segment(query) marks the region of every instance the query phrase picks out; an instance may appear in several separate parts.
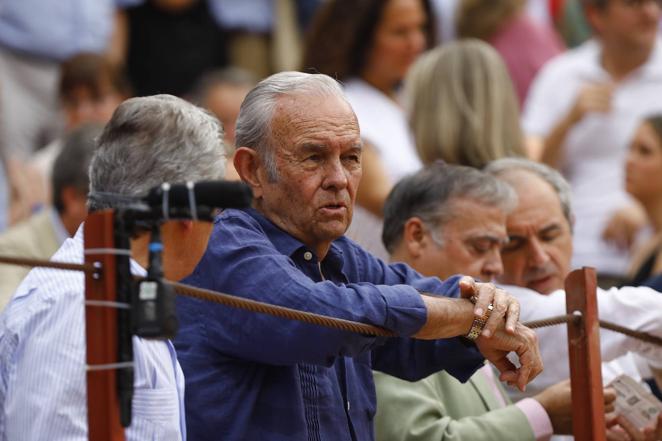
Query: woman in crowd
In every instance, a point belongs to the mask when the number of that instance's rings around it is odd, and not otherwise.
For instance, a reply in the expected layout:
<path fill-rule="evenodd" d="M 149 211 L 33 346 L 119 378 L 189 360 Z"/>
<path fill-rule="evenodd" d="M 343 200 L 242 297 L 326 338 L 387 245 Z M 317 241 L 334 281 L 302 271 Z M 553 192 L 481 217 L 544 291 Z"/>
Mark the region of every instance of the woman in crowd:
<path fill-rule="evenodd" d="M 404 175 L 418 170 L 421 165 L 417 156 L 400 99 L 400 86 L 411 65 L 422 52 L 434 44 L 435 34 L 429 0 L 331 0 L 321 6 L 313 21 L 305 46 L 302 69 L 325 73 L 343 82 L 347 96 L 357 116 L 365 145 L 363 159 L 364 173 L 357 197 L 358 205 L 349 235 L 378 256 L 386 258 L 387 254 L 381 243 L 381 212 L 383 203 L 392 185 Z"/>
<path fill-rule="evenodd" d="M 406 83 L 406 94 L 408 98 L 408 114 L 420 158 L 426 165 L 440 159 L 446 162 L 481 168 L 492 160 L 507 156 L 524 156 L 523 136 L 519 123 L 518 105 L 512 83 L 501 58 L 489 45 L 479 40 L 468 39 L 449 43 L 430 51 L 419 58 L 409 73 Z"/>
<path fill-rule="evenodd" d="M 516 90 L 521 105 L 524 101 L 530 85 L 538 71 L 549 59 L 560 53 L 563 49 L 563 44 L 560 38 L 552 27 L 533 18 L 526 12 L 526 0 L 461 0 L 458 6 L 456 22 L 458 36 L 462 38 L 479 38 L 491 44 L 503 58 Z"/>
<path fill-rule="evenodd" d="M 628 285 L 636 286 L 643 284 L 653 276 L 662 273 L 662 131 L 662 115 L 658 114 L 647 118 L 641 124 L 636 131 L 627 155 L 625 185 L 626 191 L 632 196 L 643 206 L 654 232 L 654 237 L 642 245 L 634 254 L 630 271 L 630 278 Z M 656 289 L 662 288 L 662 283 Z"/>

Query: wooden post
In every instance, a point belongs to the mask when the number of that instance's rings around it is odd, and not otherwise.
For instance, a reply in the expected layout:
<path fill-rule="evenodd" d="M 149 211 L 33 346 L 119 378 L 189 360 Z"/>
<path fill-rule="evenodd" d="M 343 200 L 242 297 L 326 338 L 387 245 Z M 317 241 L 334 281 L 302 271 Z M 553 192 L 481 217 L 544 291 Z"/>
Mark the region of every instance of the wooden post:
<path fill-rule="evenodd" d="M 581 320 L 568 323 L 568 342 L 572 395 L 573 417 L 573 434 L 576 441 L 606 441 L 604 397 L 601 373 L 601 356 L 599 336 L 599 323 L 596 292 L 597 288 L 596 275 L 594 268 L 583 268 L 571 272 L 565 281 L 567 313 L 572 314 L 576 311 L 581 312 Z"/>
<path fill-rule="evenodd" d="M 124 441 L 124 429 L 120 423 L 116 373 L 116 369 L 106 369 L 94 370 L 95 366 L 117 363 L 118 359 L 117 324 L 117 308 L 86 304 L 85 311 L 86 327 L 87 365 L 92 368 L 87 370 L 88 437 L 89 441 Z M 98 275 L 87 274 L 85 281 L 85 301 L 116 302 L 116 255 L 90 250 L 109 249 L 114 248 L 114 219 L 112 210 L 106 210 L 101 212 L 90 214 L 85 221 L 84 236 L 86 254 L 85 263 L 102 264 L 103 269 Z"/>

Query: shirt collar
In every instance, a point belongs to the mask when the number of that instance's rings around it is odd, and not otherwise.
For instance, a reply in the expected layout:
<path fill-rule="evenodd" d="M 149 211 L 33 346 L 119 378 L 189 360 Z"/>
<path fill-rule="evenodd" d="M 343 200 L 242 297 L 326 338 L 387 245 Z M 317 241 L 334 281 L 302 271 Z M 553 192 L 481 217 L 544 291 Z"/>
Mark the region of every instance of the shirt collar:
<path fill-rule="evenodd" d="M 312 252 L 307 246 L 290 234 L 281 229 L 270 220 L 253 208 L 243 210 L 258 222 L 271 242 L 278 251 L 282 254 L 290 257 L 298 251 L 302 249 L 308 250 Z M 326 257 L 335 262 L 338 260 L 342 261 L 342 249 L 335 243 L 338 239 L 332 243 Z"/>

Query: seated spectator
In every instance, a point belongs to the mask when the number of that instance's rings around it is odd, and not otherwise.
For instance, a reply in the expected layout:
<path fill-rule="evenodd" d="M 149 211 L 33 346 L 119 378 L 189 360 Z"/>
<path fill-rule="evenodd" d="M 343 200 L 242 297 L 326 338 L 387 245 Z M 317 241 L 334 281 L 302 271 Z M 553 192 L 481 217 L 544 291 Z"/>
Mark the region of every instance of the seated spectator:
<path fill-rule="evenodd" d="M 305 45 L 302 69 L 326 74 L 342 82 L 349 101 L 356 113 L 361 129 L 361 136 L 365 146 L 362 165 L 365 175 L 358 190 L 356 216 L 347 235 L 376 256 L 385 259 L 389 257 L 380 240 L 382 207 L 389 190 L 403 175 L 418 170 L 421 166 L 402 105 L 401 84 L 414 61 L 425 50 L 434 47 L 436 32 L 429 0 L 372 0 L 357 2 L 353 0 L 331 0 L 320 7 L 311 26 Z"/>
<path fill-rule="evenodd" d="M 434 49 L 421 56 L 410 70 L 406 82 L 406 92 L 409 123 L 412 129 L 419 157 L 426 165 L 440 159 L 448 163 L 465 165 L 481 168 L 492 160 L 507 156 L 524 156 L 523 138 L 519 123 L 519 111 L 511 80 L 499 55 L 487 44 L 478 40 L 459 40 Z"/>
<path fill-rule="evenodd" d="M 445 276 L 455 271 L 488 279 L 500 275 L 503 269 L 499 252 L 506 240 L 506 216 L 519 207 L 518 200 L 510 186 L 472 169 L 454 166 L 434 165 L 398 183 L 388 198 L 385 213 L 384 241 L 394 260 L 408 263 L 425 275 Z M 409 383 L 381 373 L 374 373 L 379 403 L 376 424 L 379 439 L 420 441 L 446 439 L 489 440 L 548 439 L 552 426 L 556 434 L 569 432 L 571 423 L 569 385 L 565 380 L 535 393 L 533 399 L 524 399 L 515 405 L 505 406 L 509 401 L 492 379 L 492 371 L 482 368 L 469 380 L 469 384 L 463 385 L 443 373 L 434 374 L 416 383 Z M 543 319 L 555 314 L 564 302 L 558 305 L 535 293 L 529 293 L 542 299 L 541 305 L 532 301 L 526 304 L 531 308 L 524 312 L 528 320 Z M 558 348 L 560 327 L 536 330 L 544 350 L 549 354 Z M 619 344 L 625 348 L 638 346 L 635 341 L 620 334 L 602 335 L 609 343 L 603 345 L 603 353 L 608 352 L 607 346 Z M 600 305 L 612 318 L 621 313 L 618 308 L 619 303 L 627 305 L 627 297 L 611 301 L 611 306 Z M 659 335 L 662 331 L 658 322 L 647 325 Z M 615 398 L 613 391 L 605 391 L 608 402 Z M 640 308 L 629 306 L 629 310 L 651 315 Z M 659 362 L 662 350 L 654 351 Z M 544 307 L 554 304 L 552 313 Z M 633 436 L 644 435 L 634 429 Z M 527 292 L 513 288 L 523 295 Z M 568 357 L 561 357 L 566 365 Z"/>
<path fill-rule="evenodd" d="M 507 242 L 505 223 L 507 215 L 517 204 L 516 196 L 510 187 L 491 176 L 472 168 L 459 166 L 433 164 L 413 175 L 405 178 L 395 185 L 386 202 L 383 239 L 393 262 L 404 262 L 423 275 L 444 278 L 459 273 L 489 281 L 502 273 L 500 247 Z M 378 404 L 376 419 L 376 438 L 383 441 L 398 441 L 488 440 L 492 441 L 547 440 L 552 433 L 570 433 L 571 427 L 570 384 L 563 382 L 513 406 L 488 364 L 463 384 L 444 372 L 435 373 L 413 384 L 379 372 L 374 373 Z M 608 402 L 615 398 L 612 392 L 608 392 Z M 537 311 L 542 316 L 547 312 Z"/>
<path fill-rule="evenodd" d="M 95 123 L 104 124 L 110 119 L 115 108 L 125 99 L 129 97 L 131 93 L 129 84 L 121 70 L 115 66 L 104 56 L 90 53 L 82 53 L 66 60 L 62 63 L 58 90 L 58 94 L 66 132 L 70 132 L 86 123 Z M 29 166 L 37 169 L 44 178 L 46 185 L 45 195 L 47 201 L 50 197 L 50 177 L 54 162 L 63 145 L 63 138 L 58 138 L 35 153 L 29 162 Z"/>
<path fill-rule="evenodd" d="M 662 273 L 662 181 L 656 177 L 662 176 L 662 115 L 654 115 L 646 118 L 639 126 L 631 143 L 625 166 L 625 190 L 642 205 L 654 230 L 654 237 L 645 241 L 639 250 L 634 254 L 630 269 L 628 285 L 638 286 L 643 284 L 652 277 Z"/>
<path fill-rule="evenodd" d="M 37 268 L 29 273 L 0 317 L 0 439 L 33 441 L 45 439 L 83 441 L 88 440 L 87 419 L 84 301 L 84 278 L 79 272 Z M 175 97 L 162 95 L 127 100 L 118 107 L 101 135 L 90 166 L 89 212 L 126 206 L 127 202 L 146 195 L 149 189 L 166 181 L 175 182 L 221 179 L 225 166 L 225 150 L 222 144 L 223 133 L 218 121 L 207 112 Z M 183 402 L 184 381 L 172 344 L 168 341 L 150 340 L 133 337 L 134 387 L 131 424 L 125 431 L 127 441 L 150 440 L 179 441 L 186 439 Z M 207 246 L 211 224 L 183 220 L 164 223 L 161 234 L 164 247 L 163 269 L 167 278 L 177 280 L 187 275 L 194 267 Z M 148 261 L 149 233 L 144 232 L 131 239 L 131 272 L 144 277 Z M 53 257 L 55 261 L 83 263 L 83 226 L 74 237 L 67 240 Z"/>
<path fill-rule="evenodd" d="M 657 1 L 583 0 L 587 18 L 593 29 L 594 37 L 579 47 L 558 56 L 545 65 L 534 81 L 524 107 L 523 125 L 529 146 L 537 146 L 542 161 L 560 170 L 571 184 L 576 217 L 572 263 L 574 267 L 591 266 L 596 268 L 602 285 L 609 286 L 622 281 L 627 272 L 629 254 L 602 237 L 610 219 L 617 210 L 624 209 L 630 214 L 621 222 L 641 226 L 640 218 L 633 210 L 623 185 L 624 160 L 631 137 L 639 123 L 647 114 L 662 111 L 662 101 L 656 98 L 662 94 L 662 48 L 658 40 L 658 28 L 662 9 Z"/>
<path fill-rule="evenodd" d="M 531 83 L 539 70 L 549 60 L 563 51 L 563 43 L 550 24 L 534 19 L 525 10 L 526 0 L 461 0 L 456 17 L 458 34 L 459 38 L 479 38 L 491 44 L 503 59 L 515 87 L 520 104 L 524 103 Z"/>
<path fill-rule="evenodd" d="M 518 307 L 506 293 L 472 280 L 423 278 L 406 265 L 386 265 L 343 236 L 352 218 L 357 186 L 361 176 L 361 141 L 358 122 L 338 83 L 327 75 L 281 72 L 261 81 L 245 98 L 237 123 L 237 149 L 234 161 L 242 180 L 252 188 L 255 200 L 252 209 L 226 209 L 217 220 L 209 247 L 193 274 L 184 281 L 193 285 L 324 315 L 376 325 L 392 331 L 399 337 L 385 340 L 368 335 L 337 330 L 201 302 L 195 299 L 180 297 L 177 304 L 181 327 L 175 343 L 186 376 L 187 418 L 190 438 L 201 439 L 218 432 L 226 439 L 263 440 L 331 439 L 341 441 L 374 439 L 373 419 L 375 404 L 372 368 L 415 380 L 443 369 L 464 381 L 484 362 L 474 347 L 454 337 L 467 333 L 501 372 L 501 378 L 522 387 L 538 372 L 536 343 L 530 339 L 534 332 L 514 322 Z M 495 304 L 482 331 L 473 318 L 485 315 L 490 300 Z M 505 353 L 515 349 L 522 365 L 516 371 Z M 475 307 L 464 297 L 478 295 Z"/>
<path fill-rule="evenodd" d="M 564 281 L 569 272 L 573 249 L 572 242 L 572 223 L 573 215 L 569 185 L 557 171 L 545 165 L 522 159 L 506 158 L 491 163 L 485 170 L 512 186 L 518 197 L 517 207 L 507 216 L 506 227 L 509 240 L 501 251 L 504 273 L 496 279 L 516 295 L 522 304 L 522 321 L 541 319 L 540 313 L 548 317 L 566 314 Z M 662 337 L 662 295 L 646 287 L 625 287 L 606 290 L 598 289 L 598 308 L 600 318 Z M 600 334 L 603 361 L 616 361 L 603 364 L 603 381 L 608 384 L 618 374 L 625 373 L 638 380 L 651 375 L 647 372 L 642 372 L 628 352 L 632 352 L 645 358 L 647 362 L 655 367 L 662 367 L 662 349 L 612 331 L 605 331 Z M 546 369 L 527 389 L 527 394 L 534 394 L 568 377 L 567 345 L 540 344 Z M 540 341 L 566 341 L 567 331 L 565 325 L 535 329 Z"/>
<path fill-rule="evenodd" d="M 73 131 L 65 138 L 63 147 L 54 164 L 54 171 L 51 176 L 53 192 L 52 205 L 35 214 L 28 219 L 12 227 L 0 235 L 0 250 L 6 255 L 48 260 L 58 249 L 68 237 L 72 238 L 87 215 L 87 194 L 89 190 L 88 172 L 90 160 L 96 146 L 96 139 L 101 132 L 102 125 L 90 124 Z M 30 272 L 27 267 L 7 265 L 0 265 L 0 311 L 4 307 L 22 280 Z"/>

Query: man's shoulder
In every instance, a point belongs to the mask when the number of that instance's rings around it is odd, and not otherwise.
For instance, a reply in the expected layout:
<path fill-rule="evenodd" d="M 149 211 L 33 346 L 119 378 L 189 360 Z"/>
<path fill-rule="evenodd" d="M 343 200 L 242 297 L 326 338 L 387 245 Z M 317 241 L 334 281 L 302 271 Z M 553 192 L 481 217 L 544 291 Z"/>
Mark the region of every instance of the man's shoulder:
<path fill-rule="evenodd" d="M 60 270 L 44 268 L 33 268 L 18 287 L 11 300 L 2 313 L 8 324 L 18 327 L 38 315 L 48 315 L 56 304 L 73 308 L 82 305 L 84 290 L 84 276 L 82 272 Z M 54 254 L 52 260 L 64 262 L 80 263 L 82 259 L 82 247 L 72 239 L 67 239 L 60 249 Z"/>
<path fill-rule="evenodd" d="M 0 249 L 6 254 L 44 258 L 48 258 L 57 248 L 57 238 L 48 209 L 43 211 L 32 216 L 24 221 L 13 226 L 0 235 Z M 47 257 L 43 255 L 45 251 L 51 251 Z"/>

